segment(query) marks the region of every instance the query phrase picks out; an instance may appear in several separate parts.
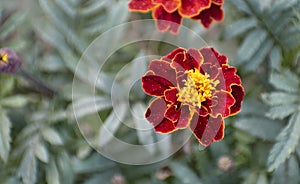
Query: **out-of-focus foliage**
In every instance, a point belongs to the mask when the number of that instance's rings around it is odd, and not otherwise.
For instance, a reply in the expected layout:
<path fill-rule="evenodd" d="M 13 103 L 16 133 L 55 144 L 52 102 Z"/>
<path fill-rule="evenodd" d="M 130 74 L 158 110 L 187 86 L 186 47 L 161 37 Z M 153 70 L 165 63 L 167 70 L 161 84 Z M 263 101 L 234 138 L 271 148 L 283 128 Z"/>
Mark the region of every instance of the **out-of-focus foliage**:
<path fill-rule="evenodd" d="M 142 75 L 146 70 L 146 61 L 141 59 L 149 52 L 167 54 L 166 47 L 156 42 L 151 44 L 158 50 L 152 51 L 150 43 L 147 49 L 140 45 L 130 45 L 122 47 L 119 51 L 111 56 L 95 88 L 95 97 L 83 88 L 77 90 L 72 102 L 72 85 L 74 77 L 82 79 L 83 84 L 90 81 L 84 81 L 85 70 L 74 72 L 83 52 L 95 38 L 115 26 L 134 19 L 147 18 L 152 16 L 128 12 L 126 0 L 55 0 L 17 1 L 1 0 L 0 5 L 0 47 L 8 47 L 17 51 L 24 61 L 24 67 L 57 91 L 58 95 L 51 99 L 38 93 L 36 89 L 18 76 L 0 74 L 0 173 L 1 183 L 17 184 L 48 183 L 85 183 L 89 184 L 104 183 L 152 183 L 157 184 L 178 183 L 203 183 L 208 184 L 225 183 L 300 183 L 300 147 L 299 143 L 300 127 L 300 0 L 268 0 L 264 1 L 254 0 L 225 0 L 225 21 L 207 31 L 197 30 L 197 25 L 183 22 L 209 41 L 212 37 L 231 44 L 232 50 L 222 44 L 217 46 L 221 53 L 230 50 L 235 57 L 230 63 L 237 66 L 246 91 L 246 97 L 240 114 L 226 121 L 225 139 L 201 151 L 196 140 L 192 139 L 181 149 L 169 158 L 154 164 L 138 166 L 124 165 L 108 159 L 98 153 L 88 144 L 78 128 L 73 112 L 73 106 L 77 109 L 77 118 L 81 118 L 93 125 L 82 130 L 93 135 L 95 146 L 110 143 L 111 137 L 100 124 L 86 117 L 92 114 L 99 114 L 104 120 L 103 124 L 111 131 L 126 140 L 143 144 L 152 144 L 156 138 L 151 132 L 133 130 L 123 125 L 113 111 L 110 91 L 113 85 L 120 85 L 119 96 L 128 91 L 131 108 L 137 114 L 142 114 L 150 100 L 142 91 L 138 81 L 131 90 L 126 85 Z M 126 119 L 129 109 L 120 105 L 118 115 L 132 123 L 132 127 L 138 128 L 149 124 L 138 119 Z M 118 30 L 118 34 L 108 40 L 106 46 L 96 54 L 100 54 L 113 45 L 117 45 L 124 36 L 122 30 Z M 150 153 L 167 150 L 171 144 L 166 144 L 153 149 L 148 147 Z M 97 65 L 92 55 L 89 59 L 91 64 Z M 121 69 L 125 70 L 123 75 L 115 76 Z"/>

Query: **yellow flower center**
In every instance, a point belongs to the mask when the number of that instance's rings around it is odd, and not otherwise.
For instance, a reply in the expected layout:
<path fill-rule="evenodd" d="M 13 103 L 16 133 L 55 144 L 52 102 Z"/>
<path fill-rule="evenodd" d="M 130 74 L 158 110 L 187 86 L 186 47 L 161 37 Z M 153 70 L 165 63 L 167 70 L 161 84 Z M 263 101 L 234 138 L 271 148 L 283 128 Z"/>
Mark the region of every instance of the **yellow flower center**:
<path fill-rule="evenodd" d="M 180 88 L 178 95 L 177 93 L 177 100 L 183 103 L 186 103 L 200 108 L 201 107 L 201 103 L 208 99 L 212 97 L 212 92 L 219 83 L 219 81 L 218 80 L 212 81 L 214 80 L 210 80 L 210 75 L 206 73 L 205 74 L 199 73 L 201 72 L 197 69 L 192 69 L 190 70 L 185 72 L 187 75 L 187 79 L 183 81 L 185 81 L 184 86 L 181 90 Z"/>
<path fill-rule="evenodd" d="M 6 54 L 1 54 L 0 57 L 0 61 L 6 62 L 7 64 L 8 60 L 8 55 Z"/>

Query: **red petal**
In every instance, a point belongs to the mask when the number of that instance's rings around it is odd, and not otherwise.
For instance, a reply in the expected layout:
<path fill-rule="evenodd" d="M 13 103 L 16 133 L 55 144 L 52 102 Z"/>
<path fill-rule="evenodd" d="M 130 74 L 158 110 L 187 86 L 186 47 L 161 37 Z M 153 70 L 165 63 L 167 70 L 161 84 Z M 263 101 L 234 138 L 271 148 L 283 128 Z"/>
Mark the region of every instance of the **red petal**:
<path fill-rule="evenodd" d="M 207 116 L 210 112 L 211 114 L 211 110 L 210 106 L 212 105 L 212 101 L 211 100 L 207 100 L 201 103 L 201 108 L 199 109 L 200 108 L 196 108 L 196 112 L 197 112 L 199 116 Z"/>
<path fill-rule="evenodd" d="M 142 87 L 145 92 L 146 93 L 152 96 L 162 96 L 164 95 L 164 91 L 173 87 L 173 84 L 171 82 L 164 78 L 163 77 L 154 75 L 154 73 L 150 71 L 146 73 L 145 76 L 142 77 Z"/>
<path fill-rule="evenodd" d="M 178 74 L 177 77 L 177 87 L 181 89 L 184 87 L 185 81 L 186 79 L 187 81 L 187 74 L 185 73 L 179 72 L 182 74 Z"/>
<path fill-rule="evenodd" d="M 170 63 L 167 62 L 162 60 L 154 60 L 150 62 L 149 66 L 149 70 L 153 71 L 155 75 L 160 76 L 168 80 L 169 81 L 175 86 L 177 81 L 176 80 L 176 73 L 174 69 L 172 67 L 171 69 Z"/>
<path fill-rule="evenodd" d="M 220 140 L 224 137 L 224 122 L 221 116 L 219 116 L 216 118 L 215 118 L 208 116 L 204 117 L 200 116 L 197 116 L 197 114 L 195 114 L 192 119 L 191 122 L 190 127 L 193 133 L 200 143 L 205 146 L 208 146 L 214 142 Z"/>
<path fill-rule="evenodd" d="M 211 115 L 215 117 L 216 117 L 219 115 L 220 115 L 224 118 L 229 116 L 231 112 L 230 111 L 231 105 L 232 107 L 235 103 L 235 100 L 233 96 L 230 93 L 222 91 L 218 91 L 214 94 L 213 99 L 213 104 L 211 108 L 212 110 Z"/>
<path fill-rule="evenodd" d="M 171 121 L 174 122 L 178 121 L 179 118 L 181 113 L 181 109 L 176 106 L 177 105 L 172 104 L 170 107 L 169 106 L 165 112 L 164 116 Z"/>
<path fill-rule="evenodd" d="M 165 100 L 171 103 L 173 103 L 177 102 L 177 95 L 178 91 L 177 88 L 173 88 L 169 89 L 164 92 Z"/>
<path fill-rule="evenodd" d="M 167 103 L 161 98 L 157 98 L 150 104 L 145 114 L 146 119 L 152 124 L 156 132 L 165 133 L 169 133 L 176 130 L 174 123 L 164 117 L 164 112 L 165 112 L 167 107 Z"/>
<path fill-rule="evenodd" d="M 189 106 L 187 105 L 183 105 L 181 109 L 180 110 L 180 116 L 178 120 L 175 124 L 176 128 L 181 129 L 185 129 L 190 123 L 190 119 L 191 121 L 192 114 L 189 109 Z"/>
<path fill-rule="evenodd" d="M 143 12 L 147 12 L 153 9 L 155 6 L 152 2 L 152 0 L 131 0 L 128 5 L 129 9 L 129 10 L 134 11 Z"/>
<path fill-rule="evenodd" d="M 229 115 L 233 115 L 238 113 L 241 109 L 241 104 L 244 98 L 244 93 L 245 95 L 243 87 L 240 85 L 234 85 L 232 86 L 231 87 L 232 91 L 231 93 L 235 100 L 235 101 L 234 105 L 230 107 L 231 114 Z"/>
<path fill-rule="evenodd" d="M 153 0 L 153 3 L 161 4 L 168 13 L 171 13 L 177 10 L 180 5 L 181 1 L 180 3 L 180 0 Z"/>
<path fill-rule="evenodd" d="M 219 75 L 220 71 L 218 68 L 218 67 L 212 65 L 208 63 L 204 63 L 206 64 L 202 64 L 201 67 L 201 72 L 204 74 L 205 73 L 209 74 L 211 80 L 216 79 L 217 76 Z"/>
<path fill-rule="evenodd" d="M 219 67 L 223 66 L 221 65 L 226 65 L 228 64 L 228 60 L 226 56 L 224 55 L 220 55 L 214 48 L 206 47 L 208 48 L 204 48 L 200 49 L 200 51 L 204 59 L 204 64 L 209 63 L 207 64 L 213 65 Z"/>
<path fill-rule="evenodd" d="M 192 17 L 198 15 L 201 11 L 210 7 L 211 5 L 211 0 L 182 0 L 181 8 L 179 10 L 180 15 L 182 15 L 184 17 Z"/>
<path fill-rule="evenodd" d="M 224 4 L 224 0 L 212 0 L 213 4 L 218 5 L 223 5 Z"/>
<path fill-rule="evenodd" d="M 198 15 L 193 17 L 193 19 L 197 20 L 201 19 L 200 20 L 202 24 L 205 28 L 209 28 L 212 23 L 213 20 L 220 22 L 222 21 L 224 17 L 224 13 L 220 5 L 218 5 L 212 4 L 210 8 L 202 11 Z"/>
<path fill-rule="evenodd" d="M 178 48 L 176 49 L 171 52 L 166 56 L 162 57 L 162 60 L 166 61 L 171 62 L 175 56 L 179 53 L 182 53 L 186 51 L 184 48 Z"/>
<path fill-rule="evenodd" d="M 181 24 L 182 18 L 178 13 L 177 11 L 176 11 L 172 13 L 168 13 L 168 12 L 164 10 L 163 6 L 160 6 L 153 11 L 152 15 L 155 20 L 156 18 L 156 25 L 158 29 L 162 32 L 169 31 L 174 34 L 177 34 L 180 26 Z"/>
<path fill-rule="evenodd" d="M 190 49 L 186 52 L 182 52 L 177 54 L 174 58 L 172 64 L 171 62 L 171 66 L 175 68 L 177 72 L 189 70 L 194 69 L 199 69 L 201 64 L 203 63 L 203 59 L 200 52 L 198 50 L 194 49 Z"/>

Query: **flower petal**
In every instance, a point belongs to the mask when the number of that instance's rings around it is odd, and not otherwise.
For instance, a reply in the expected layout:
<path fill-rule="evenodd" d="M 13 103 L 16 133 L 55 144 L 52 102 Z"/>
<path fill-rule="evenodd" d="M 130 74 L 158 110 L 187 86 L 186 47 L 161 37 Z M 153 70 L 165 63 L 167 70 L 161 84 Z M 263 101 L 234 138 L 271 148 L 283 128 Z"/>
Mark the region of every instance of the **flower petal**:
<path fill-rule="evenodd" d="M 180 0 L 153 0 L 153 3 L 160 4 L 162 5 L 165 10 L 169 13 L 171 13 L 177 10 L 181 3 Z"/>
<path fill-rule="evenodd" d="M 218 5 L 223 5 L 224 4 L 224 0 L 212 0 L 213 4 Z"/>
<path fill-rule="evenodd" d="M 212 101 L 211 100 L 207 100 L 201 103 L 201 108 L 195 108 L 196 110 L 196 114 L 197 112 L 199 116 L 207 116 L 210 112 L 211 114 L 211 110 L 210 106 L 212 105 Z"/>
<path fill-rule="evenodd" d="M 191 121 L 190 128 L 195 136 L 202 145 L 207 146 L 208 146 L 214 142 L 220 140 L 224 137 L 224 124 L 223 117 L 219 116 L 215 118 L 208 116 L 202 117 L 204 116 L 199 116 L 195 113 Z"/>
<path fill-rule="evenodd" d="M 211 0 L 182 0 L 181 8 L 179 10 L 180 15 L 184 17 L 192 17 L 198 15 L 201 11 L 210 7 L 211 5 Z"/>
<path fill-rule="evenodd" d="M 165 112 L 164 117 L 165 117 L 171 121 L 174 122 L 178 121 L 179 118 L 181 113 L 181 109 L 176 106 L 178 105 L 173 104 L 167 108 Z"/>
<path fill-rule="evenodd" d="M 171 62 L 172 60 L 178 53 L 182 53 L 186 51 L 186 49 L 182 48 L 178 48 L 174 50 L 166 56 L 162 57 L 162 60 L 166 61 Z"/>
<path fill-rule="evenodd" d="M 220 115 L 224 118 L 229 116 L 231 114 L 230 107 L 234 105 L 236 100 L 235 99 L 229 92 L 222 91 L 218 91 L 214 94 L 213 99 L 213 101 L 211 109 L 212 109 L 211 115 L 214 117 L 216 117 L 219 115 Z"/>
<path fill-rule="evenodd" d="M 203 58 L 201 54 L 198 50 L 194 49 L 190 49 L 186 52 L 177 53 L 172 61 L 171 66 L 173 66 L 177 72 L 189 70 L 194 69 L 199 69 L 201 64 L 203 63 Z"/>
<path fill-rule="evenodd" d="M 193 19 L 198 20 L 200 20 L 202 25 L 206 28 L 209 28 L 214 20 L 221 22 L 223 20 L 224 16 L 224 11 L 222 10 L 220 5 L 212 4 L 211 7 L 202 11 L 198 15 L 193 17 Z"/>
<path fill-rule="evenodd" d="M 155 4 L 152 3 L 152 0 L 131 0 L 128 5 L 129 9 L 129 10 L 134 11 L 143 12 L 147 12 L 151 10 L 155 7 Z"/>
<path fill-rule="evenodd" d="M 231 111 L 230 115 L 234 115 L 238 113 L 241 109 L 241 104 L 244 98 L 244 94 L 245 94 L 243 87 L 240 85 L 235 85 L 231 86 L 232 91 L 231 93 L 235 100 L 235 101 L 234 105 L 230 107 L 230 111 Z"/>
<path fill-rule="evenodd" d="M 149 66 L 149 70 L 153 71 L 155 75 L 160 76 L 166 79 L 172 83 L 174 87 L 176 84 L 176 74 L 174 69 L 172 67 L 171 69 L 170 63 L 167 62 L 162 60 L 154 60 L 150 62 Z"/>
<path fill-rule="evenodd" d="M 220 55 L 215 49 L 210 47 L 208 47 L 200 49 L 200 51 L 204 59 L 204 64 L 208 63 L 209 64 L 214 66 L 221 67 L 223 65 L 228 65 L 228 60 L 226 56 L 224 55 Z"/>
<path fill-rule="evenodd" d="M 182 17 L 179 15 L 177 11 L 176 11 L 172 13 L 168 13 L 168 12 L 164 10 L 163 6 L 160 6 L 153 11 L 152 16 L 155 20 L 156 18 L 156 25 L 158 29 L 162 32 L 169 31 L 174 34 L 177 34 L 182 21 Z"/>
<path fill-rule="evenodd" d="M 153 96 L 162 96 L 164 95 L 164 91 L 173 87 L 173 84 L 168 80 L 160 76 L 155 75 L 152 71 L 148 71 L 142 78 L 142 87 L 145 92 L 146 93 Z"/>
<path fill-rule="evenodd" d="M 166 101 L 172 103 L 178 102 L 177 101 L 177 95 L 178 91 L 177 88 L 173 88 L 165 90 L 164 94 L 165 98 Z"/>
<path fill-rule="evenodd" d="M 146 111 L 145 116 L 148 121 L 152 124 L 156 132 L 164 133 L 168 133 L 172 132 L 176 130 L 176 128 L 173 122 L 164 117 L 164 112 L 165 112 L 167 108 L 167 104 L 164 100 L 163 98 L 157 98 L 151 103 Z"/>
<path fill-rule="evenodd" d="M 180 129 L 184 129 L 189 126 L 193 113 L 191 112 L 190 111 L 189 106 L 187 105 L 183 105 L 181 109 L 180 110 L 180 117 L 179 117 L 177 122 L 175 124 L 176 128 Z"/>

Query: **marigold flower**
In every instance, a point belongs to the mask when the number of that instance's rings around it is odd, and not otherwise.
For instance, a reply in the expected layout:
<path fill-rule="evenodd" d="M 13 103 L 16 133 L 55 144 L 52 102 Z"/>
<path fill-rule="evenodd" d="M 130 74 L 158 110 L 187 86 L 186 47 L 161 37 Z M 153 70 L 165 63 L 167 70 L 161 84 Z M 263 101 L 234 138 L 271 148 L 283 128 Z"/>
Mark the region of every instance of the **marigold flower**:
<path fill-rule="evenodd" d="M 244 96 L 244 90 L 241 84 L 240 78 L 236 73 L 236 69 L 228 65 L 228 58 L 224 55 L 220 55 L 214 48 L 190 49 L 177 48 L 166 56 L 158 60 L 151 61 L 149 65 L 149 70 L 142 78 L 142 86 L 144 91 L 149 95 L 157 97 L 149 106 L 145 114 L 146 119 L 153 125 L 156 132 L 163 133 L 168 133 L 189 127 L 195 136 L 203 146 L 207 146 L 216 141 L 221 140 L 224 136 L 224 118 L 237 114 L 241 110 L 241 106 Z"/>
<path fill-rule="evenodd" d="M 15 52 L 7 48 L 1 48 L 0 51 L 0 73 L 4 73 L 13 74 L 17 72 L 17 71 L 20 67 L 22 63 L 21 60 Z"/>
<path fill-rule="evenodd" d="M 213 21 L 214 20 L 219 22 L 223 21 L 224 13 L 221 7 L 225 1 L 222 0 L 131 0 L 128 5 L 129 10 L 139 12 L 147 12 L 152 11 L 152 16 L 156 21 L 156 25 L 159 30 L 163 32 L 168 31 L 175 34 L 178 32 L 181 23 L 183 18 L 190 18 L 194 20 L 199 20 L 205 28 L 209 28 Z"/>

